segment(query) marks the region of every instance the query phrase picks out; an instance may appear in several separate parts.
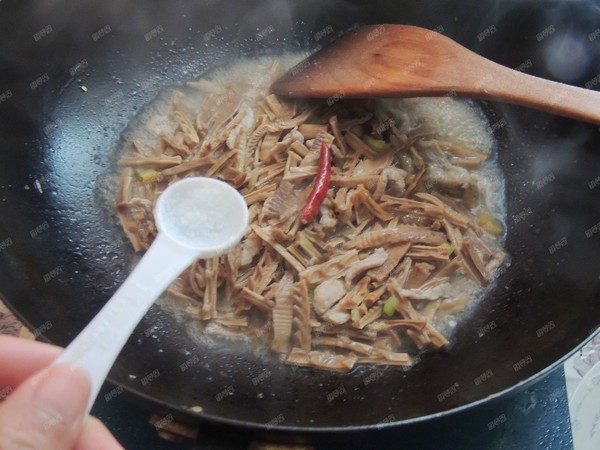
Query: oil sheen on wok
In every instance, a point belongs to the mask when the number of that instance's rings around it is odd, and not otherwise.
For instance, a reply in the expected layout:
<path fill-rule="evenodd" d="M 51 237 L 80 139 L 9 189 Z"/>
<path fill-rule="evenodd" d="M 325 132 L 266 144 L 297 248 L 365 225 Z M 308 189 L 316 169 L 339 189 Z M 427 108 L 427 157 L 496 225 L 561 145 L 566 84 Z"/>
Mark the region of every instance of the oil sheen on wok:
<path fill-rule="evenodd" d="M 250 210 L 250 226 L 241 243 L 225 256 L 197 261 L 172 284 L 165 295 L 201 328 L 201 334 L 257 343 L 287 364 L 345 372 L 360 364 L 411 366 L 419 352 L 447 347 L 457 321 L 468 320 L 468 311 L 482 298 L 506 260 L 502 245 L 505 234 L 505 206 L 503 180 L 494 157 L 494 142 L 487 121 L 473 103 L 451 98 L 398 100 L 347 100 L 341 95 L 320 101 L 289 101 L 269 94 L 269 85 L 301 56 L 291 55 L 276 59 L 247 60 L 162 94 L 134 120 L 120 150 L 118 190 L 116 194 L 116 211 L 123 229 L 136 252 L 144 252 L 157 234 L 152 211 L 157 197 L 172 182 L 188 176 L 210 176 L 226 181 L 243 193 Z M 314 186 L 322 144 L 326 142 L 332 154 L 330 185 L 314 221 L 304 225 L 298 218 Z M 205 225 L 198 223 L 198 234 Z"/>

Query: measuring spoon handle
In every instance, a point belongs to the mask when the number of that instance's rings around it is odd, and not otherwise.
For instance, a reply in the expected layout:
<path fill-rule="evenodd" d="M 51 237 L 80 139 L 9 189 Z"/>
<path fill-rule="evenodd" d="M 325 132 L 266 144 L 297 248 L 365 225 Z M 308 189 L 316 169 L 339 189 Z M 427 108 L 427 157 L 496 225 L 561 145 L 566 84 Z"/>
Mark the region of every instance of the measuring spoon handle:
<path fill-rule="evenodd" d="M 71 363 L 86 371 L 91 379 L 91 391 L 87 409 L 88 413 L 112 365 L 134 329 L 157 298 L 164 292 L 171 282 L 199 256 L 197 250 L 180 245 L 163 233 L 159 233 L 149 249 L 126 280 L 101 310 L 52 364 Z"/>

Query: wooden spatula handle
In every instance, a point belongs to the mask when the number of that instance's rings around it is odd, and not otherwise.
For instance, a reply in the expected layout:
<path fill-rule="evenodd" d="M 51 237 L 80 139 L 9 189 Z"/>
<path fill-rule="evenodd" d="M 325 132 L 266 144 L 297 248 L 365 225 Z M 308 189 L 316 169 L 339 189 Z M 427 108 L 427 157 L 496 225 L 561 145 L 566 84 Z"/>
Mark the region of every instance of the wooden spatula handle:
<path fill-rule="evenodd" d="M 488 61 L 492 69 L 481 74 L 479 85 L 480 89 L 474 96 L 505 101 L 509 103 L 530 107 L 563 116 L 600 125 L 600 92 L 581 88 L 552 81 L 519 72 Z"/>

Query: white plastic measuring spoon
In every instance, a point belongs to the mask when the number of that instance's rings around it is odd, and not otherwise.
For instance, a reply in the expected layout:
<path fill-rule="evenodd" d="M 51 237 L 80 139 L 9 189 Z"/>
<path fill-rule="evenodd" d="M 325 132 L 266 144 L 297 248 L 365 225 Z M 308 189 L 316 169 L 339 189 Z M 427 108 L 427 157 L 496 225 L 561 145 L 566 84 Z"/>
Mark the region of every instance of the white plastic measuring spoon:
<path fill-rule="evenodd" d="M 154 214 L 158 233 L 152 245 L 123 284 L 94 318 L 52 364 L 71 363 L 83 369 L 89 374 L 92 384 L 87 412 L 89 412 L 106 376 L 131 333 L 153 303 L 175 278 L 198 258 L 208 258 L 222 255 L 231 249 L 241 240 L 248 226 L 248 209 L 244 199 L 236 190 L 224 182 L 209 178 L 197 177 L 184 179 L 169 186 L 161 195 L 157 201 Z"/>

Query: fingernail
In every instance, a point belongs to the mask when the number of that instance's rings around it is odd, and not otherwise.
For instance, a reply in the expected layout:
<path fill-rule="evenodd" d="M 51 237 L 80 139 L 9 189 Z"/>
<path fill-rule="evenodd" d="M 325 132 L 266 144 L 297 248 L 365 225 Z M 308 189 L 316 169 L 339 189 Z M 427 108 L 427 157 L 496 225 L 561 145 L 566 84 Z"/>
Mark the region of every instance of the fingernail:
<path fill-rule="evenodd" d="M 40 409 L 43 414 L 65 424 L 70 424 L 83 419 L 91 387 L 90 379 L 82 370 L 67 364 L 62 364 L 50 367 L 33 380 L 36 384 L 33 394 L 33 401 L 35 406 Z"/>

